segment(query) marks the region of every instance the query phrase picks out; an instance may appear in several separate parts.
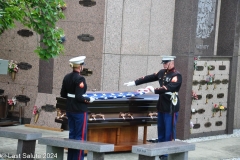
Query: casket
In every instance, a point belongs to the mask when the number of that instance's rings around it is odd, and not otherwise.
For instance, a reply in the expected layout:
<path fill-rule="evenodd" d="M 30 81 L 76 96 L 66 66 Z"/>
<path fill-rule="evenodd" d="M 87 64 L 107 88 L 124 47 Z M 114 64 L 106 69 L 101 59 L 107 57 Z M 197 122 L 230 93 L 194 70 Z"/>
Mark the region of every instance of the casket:
<path fill-rule="evenodd" d="M 88 105 L 88 127 L 87 140 L 97 142 L 110 143 L 115 145 L 115 151 L 131 151 L 132 145 L 143 144 L 147 143 L 146 139 L 147 137 L 147 126 L 155 125 L 157 122 L 157 112 L 156 107 L 159 96 L 155 94 L 148 94 L 137 92 L 115 92 L 111 93 L 107 92 L 102 93 L 100 92 L 87 92 L 86 96 L 93 96 L 97 99 Z M 55 117 L 55 122 L 62 123 L 63 129 L 67 129 L 67 119 L 65 111 L 66 109 L 66 99 L 61 97 L 57 97 L 57 102 L 56 107 L 58 110 L 58 114 L 56 118 Z M 143 136 L 142 140 L 138 140 L 138 131 L 139 127 L 143 127 Z"/>

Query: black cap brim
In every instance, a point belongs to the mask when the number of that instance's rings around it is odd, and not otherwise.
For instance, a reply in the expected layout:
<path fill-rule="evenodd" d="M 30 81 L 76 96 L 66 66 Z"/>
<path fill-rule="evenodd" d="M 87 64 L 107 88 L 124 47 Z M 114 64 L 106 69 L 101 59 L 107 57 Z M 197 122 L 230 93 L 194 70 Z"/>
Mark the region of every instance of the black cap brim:
<path fill-rule="evenodd" d="M 172 60 L 165 60 L 161 62 L 161 64 L 165 64 L 171 61 Z"/>

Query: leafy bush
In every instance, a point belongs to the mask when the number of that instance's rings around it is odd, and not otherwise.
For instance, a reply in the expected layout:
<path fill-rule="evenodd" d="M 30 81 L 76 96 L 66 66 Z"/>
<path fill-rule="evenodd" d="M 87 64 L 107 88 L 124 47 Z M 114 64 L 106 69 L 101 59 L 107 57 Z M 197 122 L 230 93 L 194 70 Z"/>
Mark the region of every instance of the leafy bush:
<path fill-rule="evenodd" d="M 30 29 L 31 29 L 41 36 L 41 40 L 39 41 L 39 45 L 35 51 L 41 59 L 47 60 L 53 58 L 57 56 L 61 53 L 63 53 L 64 49 L 63 45 L 61 42 L 61 36 L 65 34 L 62 29 L 57 27 L 56 24 L 58 20 L 65 18 L 63 11 L 59 7 L 67 4 L 63 0 L 5 0 L 0 2 L 0 35 L 6 30 L 15 27 L 15 21 L 18 21 Z"/>

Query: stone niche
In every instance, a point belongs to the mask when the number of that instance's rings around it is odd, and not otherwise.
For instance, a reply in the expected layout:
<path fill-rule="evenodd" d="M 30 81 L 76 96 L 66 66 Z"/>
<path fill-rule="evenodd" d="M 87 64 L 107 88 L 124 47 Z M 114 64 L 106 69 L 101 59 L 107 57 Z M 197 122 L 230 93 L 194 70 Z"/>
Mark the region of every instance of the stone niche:
<path fill-rule="evenodd" d="M 227 126 L 227 116 L 228 108 L 227 110 L 228 100 L 229 75 L 230 65 L 230 60 L 226 58 L 224 60 L 223 58 L 217 59 L 207 58 L 195 57 L 194 64 L 194 71 L 192 87 L 193 92 L 196 96 L 192 96 L 191 112 L 191 116 L 190 121 L 194 126 L 191 130 L 191 134 L 211 132 L 214 131 L 221 131 L 226 130 Z"/>

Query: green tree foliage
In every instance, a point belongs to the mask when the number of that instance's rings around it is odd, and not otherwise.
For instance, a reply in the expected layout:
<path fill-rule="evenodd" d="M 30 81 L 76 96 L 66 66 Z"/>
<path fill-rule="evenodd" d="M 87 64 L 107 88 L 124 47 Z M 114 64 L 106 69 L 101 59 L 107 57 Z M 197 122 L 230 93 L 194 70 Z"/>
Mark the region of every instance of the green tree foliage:
<path fill-rule="evenodd" d="M 39 43 L 39 45 L 35 51 L 41 59 L 47 60 L 53 58 L 57 56 L 61 53 L 63 53 L 64 49 L 63 45 L 61 42 L 61 38 L 64 34 L 63 30 L 57 27 L 56 24 L 58 20 L 65 18 L 64 14 L 62 11 L 61 6 L 64 6 L 65 4 L 64 0 L 0 0 L 0 35 L 6 30 L 15 27 L 15 22 L 18 21 L 25 26 L 32 30 L 41 35 L 41 40 Z M 41 42 L 43 45 L 39 46 Z"/>

